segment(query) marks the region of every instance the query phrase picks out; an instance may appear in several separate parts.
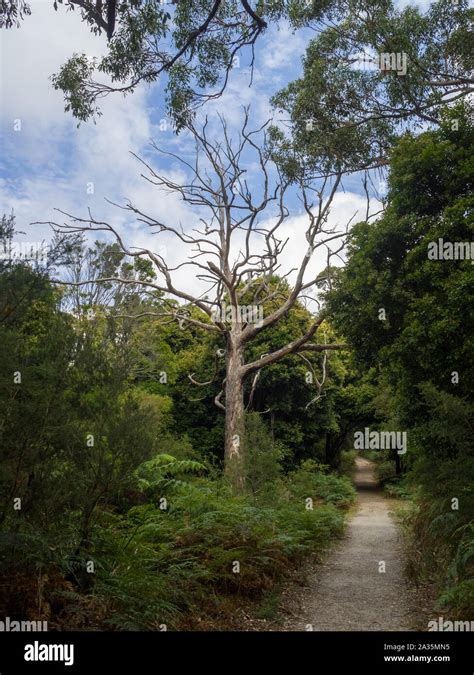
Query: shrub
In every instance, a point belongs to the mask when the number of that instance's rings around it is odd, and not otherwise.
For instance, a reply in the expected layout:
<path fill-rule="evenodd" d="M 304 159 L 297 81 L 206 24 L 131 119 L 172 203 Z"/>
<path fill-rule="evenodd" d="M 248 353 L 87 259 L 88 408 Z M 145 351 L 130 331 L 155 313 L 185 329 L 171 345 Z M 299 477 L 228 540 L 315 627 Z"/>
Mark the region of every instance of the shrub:
<path fill-rule="evenodd" d="M 296 498 L 303 500 L 310 498 L 316 503 L 321 502 L 327 504 L 333 504 L 342 508 L 346 508 L 351 504 L 355 497 L 355 490 L 349 478 L 337 476 L 327 472 L 327 467 L 317 463 L 312 460 L 305 460 L 299 469 L 289 474 L 288 481 L 291 494 Z"/>
<path fill-rule="evenodd" d="M 263 503 L 252 493 L 234 496 L 225 481 L 187 475 L 184 464 L 183 484 L 179 481 L 170 483 L 166 511 L 151 503 L 133 507 L 124 517 L 105 513 L 96 531 L 91 555 L 97 562 L 97 580 L 92 593 L 110 608 L 111 623 L 114 628 L 157 630 L 162 623 L 177 628 L 187 615 L 214 611 L 219 598 L 237 594 L 257 599 L 272 593 L 276 585 L 303 556 L 313 552 L 320 554 L 334 538 L 342 535 L 344 527 L 344 515 L 339 507 L 348 506 L 355 492 L 347 479 L 326 474 L 313 462 L 307 462 L 287 479 L 279 478 L 271 502 L 266 494 Z M 315 502 L 312 510 L 306 509 L 305 498 L 312 494 Z M 160 481 L 163 467 L 174 464 L 169 457 L 166 463 L 158 462 Z M 153 464 L 147 463 L 146 471 L 150 471 Z"/>
<path fill-rule="evenodd" d="M 350 450 L 342 451 L 338 470 L 341 475 L 345 475 L 350 477 L 354 474 L 356 466 L 355 460 L 358 454 L 356 450 L 352 449 Z"/>

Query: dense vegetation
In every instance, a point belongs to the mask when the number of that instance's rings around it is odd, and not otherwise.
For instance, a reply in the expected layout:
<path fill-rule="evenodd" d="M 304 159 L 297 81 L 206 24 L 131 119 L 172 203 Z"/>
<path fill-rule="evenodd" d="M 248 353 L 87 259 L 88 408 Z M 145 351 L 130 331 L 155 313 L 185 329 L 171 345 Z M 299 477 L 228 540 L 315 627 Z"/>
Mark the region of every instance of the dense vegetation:
<path fill-rule="evenodd" d="M 197 617 L 206 617 L 201 624 L 219 626 L 219 613 L 234 596 L 260 598 L 308 552 L 319 552 L 343 532 L 344 512 L 355 495 L 349 479 L 329 473 L 325 465 L 325 435 L 337 433 L 336 394 L 330 390 L 319 417 L 297 410 L 296 398 L 312 394 L 298 363 L 268 369 L 268 384 L 255 402 L 258 408 L 275 404 L 275 422 L 271 431 L 258 412 L 248 414 L 247 490 L 236 496 L 222 474 L 222 424 L 213 408 L 212 397 L 205 397 L 188 381 L 189 368 L 213 368 L 215 347 L 204 332 L 188 335 L 176 326 L 161 326 L 149 318 L 127 322 L 112 315 L 143 303 L 158 305 L 161 299 L 143 300 L 136 289 L 58 292 L 48 277 L 52 270 L 33 269 L 25 263 L 1 263 L 1 492 L 2 514 L 1 556 L 2 610 L 6 615 L 48 619 L 51 627 L 121 628 L 198 627 Z M 114 246 L 89 249 L 78 243 L 56 263 L 77 271 L 78 265 L 99 268 L 125 265 Z M 334 380 L 342 383 L 348 370 L 342 359 L 334 359 Z M 12 218 L 3 218 L 4 238 L 12 237 Z M 275 392 L 285 384 L 288 397 L 279 398 Z M 293 331 L 298 322 L 290 316 L 286 330 Z"/>
<path fill-rule="evenodd" d="M 412 498 L 404 518 L 411 549 L 411 568 L 417 579 L 434 581 L 439 589 L 441 603 L 468 618 L 474 606 L 474 465 L 472 384 L 473 380 L 474 326 L 471 308 L 474 298 L 474 276 L 471 258 L 447 259 L 436 259 L 429 255 L 431 242 L 472 242 L 474 228 L 472 184 L 474 135 L 471 114 L 461 106 L 450 110 L 440 128 L 414 137 L 409 134 L 402 138 L 392 155 L 387 209 L 372 227 L 362 222 L 352 231 L 348 262 L 329 300 L 336 326 L 343 330 L 363 371 L 372 368 L 378 383 L 379 398 L 377 404 L 390 428 L 408 430 L 409 450 L 402 459 L 403 480 L 395 482 L 392 491 Z M 383 480 L 393 479 L 395 470 L 392 458 L 373 451 L 372 457 L 382 461 L 378 466 Z M 385 320 L 380 320 L 380 308 L 385 310 Z"/>

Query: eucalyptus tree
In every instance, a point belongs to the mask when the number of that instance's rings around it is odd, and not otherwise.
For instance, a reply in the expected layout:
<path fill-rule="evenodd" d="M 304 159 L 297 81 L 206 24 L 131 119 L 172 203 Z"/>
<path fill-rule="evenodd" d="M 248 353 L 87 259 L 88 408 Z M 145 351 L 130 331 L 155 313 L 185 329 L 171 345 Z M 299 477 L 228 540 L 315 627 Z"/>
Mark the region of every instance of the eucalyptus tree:
<path fill-rule="evenodd" d="M 191 118 L 193 109 L 208 100 L 218 97 L 226 85 L 232 68 L 239 64 L 240 53 L 248 50 L 251 72 L 253 68 L 255 44 L 270 22 L 287 19 L 295 28 L 308 20 L 319 18 L 335 4 L 337 0 L 320 0 L 313 2 L 302 0 L 170 0 L 54 0 L 53 5 L 57 11 L 62 5 L 68 10 L 78 10 L 78 18 L 87 24 L 100 41 L 105 33 L 108 41 L 106 54 L 98 59 L 90 58 L 84 53 L 74 53 L 52 78 L 54 87 L 64 92 L 66 107 L 78 120 L 83 121 L 100 114 L 98 103 L 105 96 L 114 92 L 125 94 L 133 92 L 140 83 L 153 83 L 162 76 L 167 76 L 167 100 L 169 112 L 180 128 Z M 19 26 L 23 20 L 34 21 L 35 11 L 26 0 L 0 0 L 0 27 Z"/>
<path fill-rule="evenodd" d="M 171 211 L 167 223 L 128 201 L 121 207 L 142 226 L 148 228 L 157 244 L 153 249 L 142 246 L 133 246 L 119 228 L 107 221 L 95 219 L 90 211 L 83 217 L 61 212 L 66 218 L 63 222 L 50 223 L 57 233 L 107 232 L 113 235 L 122 252 L 131 259 L 149 260 L 153 265 L 154 279 L 120 274 L 95 278 L 96 283 L 143 286 L 147 290 L 164 294 L 160 311 L 145 313 L 157 316 L 159 321 L 176 321 L 181 328 L 198 327 L 222 337 L 222 348 L 218 355 L 225 359 L 225 376 L 214 403 L 225 412 L 225 467 L 237 487 L 243 483 L 244 380 L 257 377 L 261 369 L 290 355 L 341 349 L 341 344 L 326 343 L 317 332 L 325 318 L 323 312 L 318 312 L 299 336 L 252 360 L 248 360 L 248 347 L 259 334 L 286 318 L 291 309 L 318 289 L 322 278 L 311 269 L 310 261 L 316 252 L 323 251 L 326 262 L 341 250 L 348 226 L 332 225 L 328 220 L 332 202 L 341 183 L 342 173 L 327 177 L 316 184 L 308 183 L 301 173 L 297 192 L 302 203 L 301 238 L 304 244 L 288 270 L 284 271 L 288 238 L 283 231 L 290 214 L 286 205 L 289 183 L 265 151 L 267 124 L 254 131 L 248 131 L 248 110 L 236 142 L 230 139 L 225 121 L 221 118 L 221 132 L 217 141 L 211 137 L 207 121 L 201 129 L 189 127 L 197 146 L 192 160 L 154 148 L 179 162 L 187 176 L 179 182 L 154 170 L 150 164 L 142 160 L 146 179 L 162 190 L 175 192 L 190 206 L 195 217 L 195 226 L 183 227 Z M 170 263 L 170 243 L 182 258 L 182 262 Z M 91 280 L 82 279 L 63 283 L 87 285 Z M 190 378 L 196 385 L 203 384 L 191 374 Z"/>
<path fill-rule="evenodd" d="M 105 55 L 95 60 L 84 53 L 74 53 L 52 78 L 53 86 L 64 93 L 66 108 L 81 122 L 100 115 L 99 102 L 103 97 L 115 92 L 125 95 L 133 92 L 140 83 L 153 83 L 165 75 L 167 107 L 179 130 L 190 121 L 197 106 L 220 96 L 227 84 L 232 70 L 244 57 L 249 63 L 251 84 L 257 42 L 268 26 L 285 23 L 295 30 L 306 27 L 316 35 L 308 44 L 303 76 L 277 95 L 274 103 L 290 114 L 297 147 L 304 147 L 308 155 L 329 157 L 342 152 L 356 165 L 380 162 L 398 123 L 437 123 L 441 104 L 467 96 L 472 90 L 473 55 L 470 48 L 473 14 L 468 0 L 436 0 L 425 13 L 412 6 L 400 10 L 391 0 L 155 0 L 53 0 L 54 9 L 78 10 L 79 19 L 88 24 L 99 40 L 105 32 L 108 41 Z M 22 20 L 34 21 L 34 13 L 26 0 L 0 0 L 0 27 L 19 26 Z"/>
<path fill-rule="evenodd" d="M 274 138 L 282 156 L 300 155 L 306 163 L 312 162 L 316 170 L 326 170 L 336 163 L 347 171 L 382 167 L 388 164 L 390 151 L 397 137 L 408 129 L 415 131 L 438 126 L 442 119 L 444 109 L 462 101 L 467 102 L 474 92 L 472 37 L 474 13 L 467 0 L 440 0 L 431 3 L 427 11 L 423 12 L 415 6 L 400 9 L 390 0 L 348 0 L 340 6 L 339 20 L 324 22 L 325 27 L 310 41 L 304 59 L 303 75 L 274 96 L 273 104 L 283 115 L 290 133 L 285 134 L 284 125 L 274 129 Z"/>

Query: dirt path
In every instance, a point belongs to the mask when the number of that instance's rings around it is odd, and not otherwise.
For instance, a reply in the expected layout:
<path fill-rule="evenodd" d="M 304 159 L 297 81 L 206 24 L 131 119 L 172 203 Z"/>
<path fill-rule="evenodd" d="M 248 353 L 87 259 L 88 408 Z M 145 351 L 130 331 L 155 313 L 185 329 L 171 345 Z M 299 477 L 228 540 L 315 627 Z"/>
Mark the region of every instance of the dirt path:
<path fill-rule="evenodd" d="M 409 605 L 410 594 L 403 576 L 403 554 L 397 528 L 389 514 L 390 505 L 375 480 L 372 462 L 357 457 L 357 467 L 354 481 L 358 492 L 357 512 L 350 520 L 345 538 L 330 553 L 324 564 L 318 566 L 317 572 L 311 575 L 299 601 L 301 611 L 288 630 L 308 630 L 308 624 L 315 631 L 364 631 L 379 630 L 392 631 L 413 629 L 413 619 Z M 385 562 L 385 573 L 378 570 L 383 568 Z"/>

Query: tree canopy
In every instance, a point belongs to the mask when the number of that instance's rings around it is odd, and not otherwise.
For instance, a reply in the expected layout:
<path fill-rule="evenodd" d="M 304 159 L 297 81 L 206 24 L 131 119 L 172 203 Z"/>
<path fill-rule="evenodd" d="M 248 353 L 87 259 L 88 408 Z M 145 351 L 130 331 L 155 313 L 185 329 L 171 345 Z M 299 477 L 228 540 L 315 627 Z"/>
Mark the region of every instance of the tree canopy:
<path fill-rule="evenodd" d="M 402 10 L 395 9 L 391 0 L 365 0 L 347 3 L 347 11 L 339 22 L 332 22 L 309 43 L 305 57 L 303 75 L 274 96 L 273 105 L 289 115 L 288 124 L 291 132 L 287 138 L 281 129 L 274 129 L 275 141 L 279 142 L 283 154 L 311 164 L 320 171 L 336 168 L 350 171 L 387 165 L 389 158 L 389 151 L 397 136 L 408 128 L 419 131 L 426 124 L 437 125 L 441 122 L 443 107 L 468 96 L 473 91 L 472 22 L 474 14 L 467 1 L 437 0 L 423 14 L 418 8 L 409 6 Z"/>

